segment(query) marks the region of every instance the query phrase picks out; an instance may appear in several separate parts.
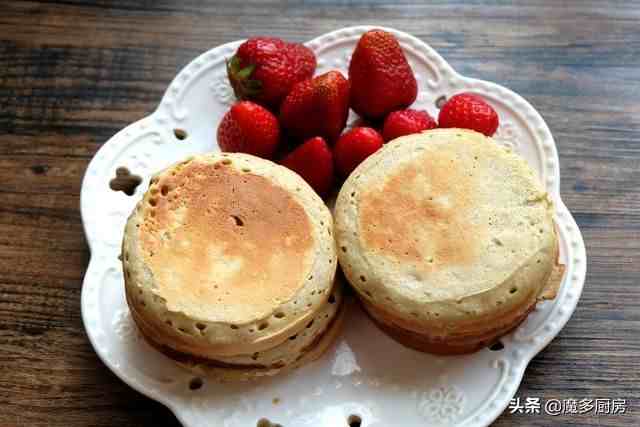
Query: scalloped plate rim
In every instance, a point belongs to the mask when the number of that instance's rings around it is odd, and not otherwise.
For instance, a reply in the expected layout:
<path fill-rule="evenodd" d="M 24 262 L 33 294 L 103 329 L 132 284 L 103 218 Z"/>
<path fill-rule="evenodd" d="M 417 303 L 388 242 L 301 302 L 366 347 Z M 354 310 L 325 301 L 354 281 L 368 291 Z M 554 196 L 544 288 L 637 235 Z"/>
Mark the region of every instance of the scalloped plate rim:
<path fill-rule="evenodd" d="M 569 222 L 568 226 L 577 231 L 577 239 L 572 242 L 575 250 L 579 251 L 583 261 L 574 274 L 579 279 L 572 282 L 575 298 L 570 311 L 564 315 L 561 321 L 555 323 L 551 330 L 545 330 L 541 339 L 530 345 L 522 358 L 524 367 L 517 369 L 516 388 L 515 393 L 521 382 L 530 361 L 556 337 L 574 312 L 583 290 L 586 273 L 586 252 L 583 238 L 573 217 L 560 196 L 559 186 L 560 176 L 559 157 L 555 141 L 546 123 L 538 111 L 525 99 L 518 94 L 505 87 L 495 83 L 464 76 L 455 71 L 451 65 L 430 46 L 413 35 L 388 27 L 373 25 L 363 25 L 343 28 L 323 34 L 305 43 L 312 48 L 324 41 L 348 32 L 354 36 L 373 28 L 381 28 L 412 42 L 426 52 L 430 59 L 438 62 L 444 72 L 442 78 L 455 79 L 471 84 L 478 83 L 492 87 L 499 91 L 507 93 L 518 101 L 521 107 L 526 109 L 542 127 L 542 131 L 551 143 L 550 150 L 556 165 L 552 187 L 548 190 L 552 195 L 556 204 L 556 213 L 566 218 Z M 88 325 L 85 300 L 87 299 L 84 283 L 95 264 L 94 241 L 95 237 L 89 229 L 87 220 L 88 214 L 87 200 L 89 196 L 87 183 L 90 174 L 96 167 L 98 160 L 110 143 L 123 137 L 128 130 L 154 118 L 167 106 L 167 101 L 171 96 L 171 91 L 193 66 L 196 62 L 232 46 L 238 46 L 244 40 L 238 40 L 217 46 L 202 53 L 182 68 L 168 86 L 156 109 L 148 115 L 124 127 L 103 144 L 92 158 L 83 177 L 80 198 L 81 216 L 85 235 L 92 255 L 84 278 L 81 296 L 82 319 L 89 339 L 96 353 L 105 365 L 120 379 L 134 389 L 168 407 L 183 425 L 188 426 L 179 405 L 180 401 L 172 400 L 172 394 L 159 392 L 126 376 L 120 368 L 115 366 L 105 355 L 100 352 Z M 489 410 L 491 414 L 484 425 L 488 425 L 500 416 L 509 404 L 510 397 L 499 401 L 499 405 Z M 460 425 L 477 425 L 468 419 L 464 419 Z M 566 233 L 561 228 L 560 233 Z M 564 239 L 567 245 L 569 239 Z"/>

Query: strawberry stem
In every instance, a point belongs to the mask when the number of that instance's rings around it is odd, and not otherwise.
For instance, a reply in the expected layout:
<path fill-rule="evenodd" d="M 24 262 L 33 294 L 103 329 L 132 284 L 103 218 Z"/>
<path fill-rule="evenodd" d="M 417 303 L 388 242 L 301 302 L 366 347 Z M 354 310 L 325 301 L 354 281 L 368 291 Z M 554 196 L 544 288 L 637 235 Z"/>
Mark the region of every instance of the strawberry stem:
<path fill-rule="evenodd" d="M 262 88 L 262 81 L 250 78 L 256 68 L 255 64 L 250 64 L 243 68 L 241 65 L 240 59 L 234 55 L 230 60 L 226 60 L 227 74 L 230 82 L 235 94 L 238 99 L 247 99 L 259 95 Z"/>

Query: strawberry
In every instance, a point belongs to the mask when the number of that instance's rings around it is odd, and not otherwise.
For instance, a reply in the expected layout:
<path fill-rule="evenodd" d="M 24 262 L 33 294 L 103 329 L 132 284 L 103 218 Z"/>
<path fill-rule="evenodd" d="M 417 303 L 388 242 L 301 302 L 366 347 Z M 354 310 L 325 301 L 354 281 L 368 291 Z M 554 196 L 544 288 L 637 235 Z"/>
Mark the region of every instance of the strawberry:
<path fill-rule="evenodd" d="M 243 152 L 269 159 L 273 157 L 279 141 L 280 129 L 277 119 L 270 111 L 259 105 L 249 101 L 242 101 L 233 105 L 223 118 L 218 127 L 217 134 L 218 143 L 222 151 L 233 152 Z"/>
<path fill-rule="evenodd" d="M 468 92 L 455 95 L 448 100 L 441 108 L 438 119 L 440 127 L 445 128 L 461 128 L 474 130 L 488 136 L 492 136 L 498 128 L 499 120 L 497 113 L 486 101 L 479 96 Z"/>
<path fill-rule="evenodd" d="M 321 196 L 326 195 L 330 189 L 333 182 L 333 159 L 331 151 L 326 142 L 322 137 L 314 137 L 306 141 L 283 159 L 281 164 L 296 172 Z"/>
<path fill-rule="evenodd" d="M 316 59 L 314 53 L 308 48 L 301 44 L 295 43 L 288 43 L 278 38 L 266 37 L 258 37 L 249 39 L 240 45 L 234 56 L 227 63 L 227 72 L 230 83 L 238 99 L 247 99 L 252 100 L 277 111 L 282 101 L 295 83 L 312 77 L 316 67 Z"/>
<path fill-rule="evenodd" d="M 375 29 L 367 32 L 362 35 L 352 55 L 349 67 L 349 78 L 351 85 L 351 108 L 360 115 L 369 119 L 381 119 L 393 111 L 405 108 L 412 104 L 417 96 L 417 82 L 410 66 L 397 40 L 392 34 L 382 30 Z"/>
<path fill-rule="evenodd" d="M 282 127 L 292 136 L 302 140 L 315 136 L 321 136 L 331 143 L 337 139 L 346 125 L 349 109 L 349 82 L 339 71 L 331 71 L 296 84 L 283 102 L 280 111 L 280 119 Z"/>
<path fill-rule="evenodd" d="M 392 112 L 388 115 L 384 122 L 383 131 L 383 137 L 386 142 L 390 141 L 401 136 L 417 133 L 424 130 L 433 129 L 438 126 L 436 122 L 426 111 L 409 109 Z"/>
<path fill-rule="evenodd" d="M 376 130 L 366 127 L 356 127 L 344 133 L 337 142 L 334 148 L 334 153 L 337 170 L 345 177 L 349 175 L 360 163 L 370 155 L 382 147 L 384 142 L 382 137 Z"/>

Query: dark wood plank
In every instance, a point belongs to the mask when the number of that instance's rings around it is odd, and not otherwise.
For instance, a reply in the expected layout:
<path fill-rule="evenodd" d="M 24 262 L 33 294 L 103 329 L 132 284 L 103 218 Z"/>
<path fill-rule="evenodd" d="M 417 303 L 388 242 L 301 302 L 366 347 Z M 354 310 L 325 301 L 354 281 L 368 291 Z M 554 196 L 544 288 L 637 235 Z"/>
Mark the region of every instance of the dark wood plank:
<path fill-rule="evenodd" d="M 550 416 L 502 415 L 496 426 L 600 425 L 607 426 L 640 426 L 640 313 L 638 309 L 640 264 L 640 2 L 602 2 L 598 1 L 464 2 L 302 1 L 279 3 L 271 1 L 69 0 L 35 2 L 3 1 L 0 22 L 0 312 L 0 426 L 179 426 L 168 410 L 128 388 L 101 364 L 88 342 L 81 323 L 79 301 L 82 278 L 89 258 L 78 211 L 80 183 L 86 165 L 101 143 L 126 124 L 151 112 L 174 74 L 198 53 L 218 44 L 253 35 L 271 34 L 300 42 L 330 30 L 359 23 L 376 23 L 409 31 L 432 45 L 463 74 L 499 82 L 524 95 L 544 115 L 558 143 L 562 167 L 562 193 L 585 236 L 589 258 L 587 282 L 580 306 L 564 330 L 530 365 L 518 395 L 546 399 L 626 398 L 629 406 L 627 415 L 591 417 L 575 415 Z"/>

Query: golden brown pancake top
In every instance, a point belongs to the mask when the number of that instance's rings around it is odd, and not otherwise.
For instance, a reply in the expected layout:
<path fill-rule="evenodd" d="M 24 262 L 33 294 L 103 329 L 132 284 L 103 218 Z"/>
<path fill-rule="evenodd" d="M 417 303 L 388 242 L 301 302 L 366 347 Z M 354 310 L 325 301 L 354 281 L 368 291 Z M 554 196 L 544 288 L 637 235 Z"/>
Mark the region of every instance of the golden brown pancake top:
<path fill-rule="evenodd" d="M 167 300 L 168 309 L 175 311 L 188 310 L 190 314 L 213 313 L 220 318 L 201 319 L 213 321 L 241 321 L 250 317 L 266 316 L 273 307 L 292 298 L 303 284 L 312 259 L 313 244 L 312 225 L 303 207 L 286 190 L 261 176 L 238 170 L 227 161 L 221 160 L 214 164 L 193 161 L 178 166 L 160 176 L 156 194 L 148 200 L 140 235 L 145 260 L 153 275 L 157 294 Z M 211 305 L 217 305 L 216 310 L 209 310 Z"/>
<path fill-rule="evenodd" d="M 415 263 L 418 268 L 425 272 L 434 271 L 441 267 L 473 263 L 479 255 L 487 235 L 487 228 L 481 224 L 474 227 L 471 234 L 468 229 L 476 206 L 475 196 L 478 180 L 473 178 L 473 172 L 456 166 L 457 159 L 452 152 L 443 150 L 425 154 L 395 171 L 380 187 L 371 189 L 363 194 L 360 207 L 361 211 L 360 232 L 365 245 L 381 254 L 399 261 Z"/>

